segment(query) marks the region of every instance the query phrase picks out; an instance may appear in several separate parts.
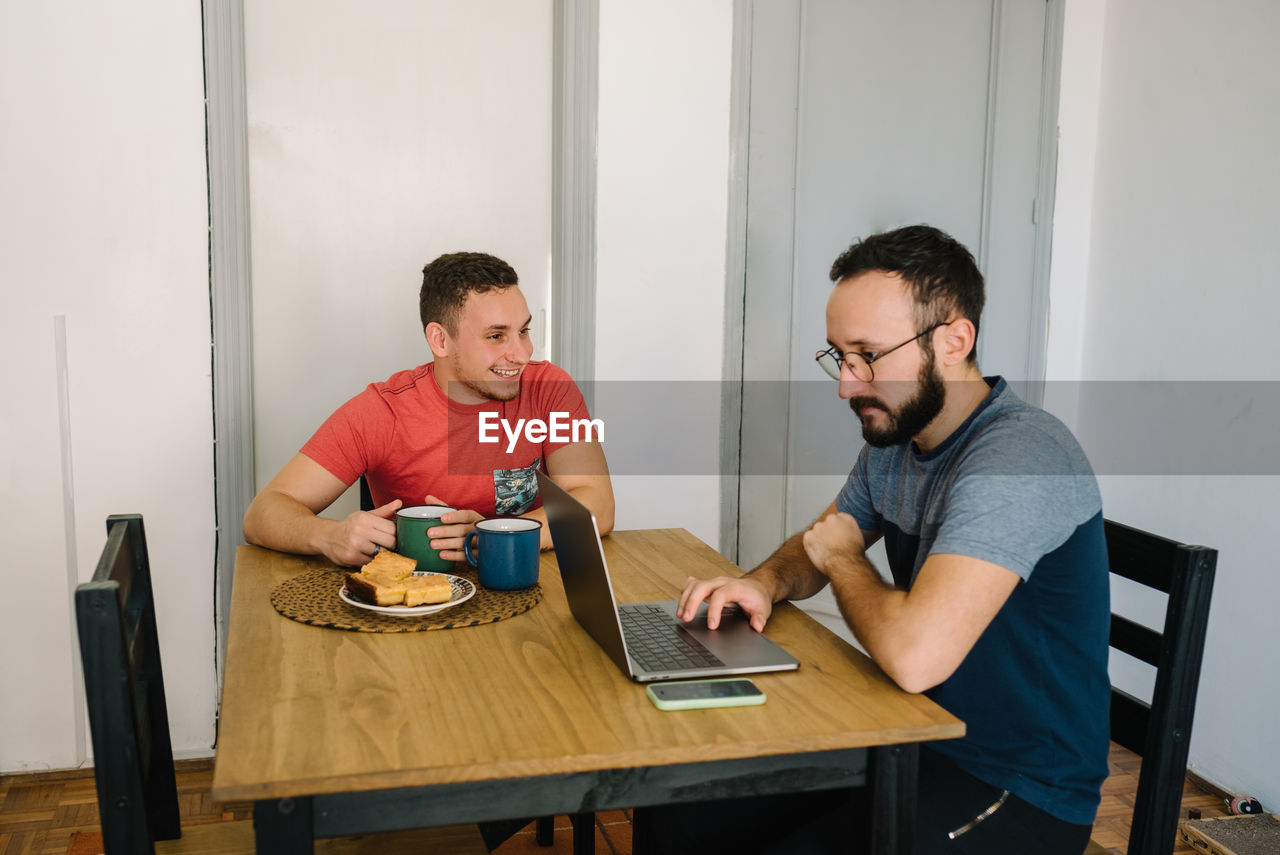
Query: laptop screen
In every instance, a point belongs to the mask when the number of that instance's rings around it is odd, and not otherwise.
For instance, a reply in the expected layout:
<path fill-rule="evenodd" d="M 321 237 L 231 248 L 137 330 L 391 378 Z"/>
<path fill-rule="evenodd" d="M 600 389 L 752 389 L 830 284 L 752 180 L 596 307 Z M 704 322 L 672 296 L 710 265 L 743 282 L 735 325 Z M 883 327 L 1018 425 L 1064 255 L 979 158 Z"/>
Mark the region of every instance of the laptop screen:
<path fill-rule="evenodd" d="M 538 482 L 569 607 L 575 618 L 626 674 L 633 674 L 623 642 L 615 598 L 611 586 L 595 519 L 591 511 L 563 490 L 550 478 L 538 471 Z"/>

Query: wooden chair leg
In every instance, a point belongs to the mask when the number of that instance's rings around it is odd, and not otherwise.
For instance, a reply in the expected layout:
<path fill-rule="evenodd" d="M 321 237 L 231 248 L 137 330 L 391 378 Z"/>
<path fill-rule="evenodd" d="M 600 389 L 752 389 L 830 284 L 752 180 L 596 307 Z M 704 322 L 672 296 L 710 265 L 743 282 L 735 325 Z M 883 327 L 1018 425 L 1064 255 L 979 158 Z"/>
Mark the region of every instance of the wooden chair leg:
<path fill-rule="evenodd" d="M 544 816 L 538 818 L 535 823 L 535 838 L 537 845 L 544 847 L 551 847 L 554 843 L 554 817 L 550 816 Z"/>

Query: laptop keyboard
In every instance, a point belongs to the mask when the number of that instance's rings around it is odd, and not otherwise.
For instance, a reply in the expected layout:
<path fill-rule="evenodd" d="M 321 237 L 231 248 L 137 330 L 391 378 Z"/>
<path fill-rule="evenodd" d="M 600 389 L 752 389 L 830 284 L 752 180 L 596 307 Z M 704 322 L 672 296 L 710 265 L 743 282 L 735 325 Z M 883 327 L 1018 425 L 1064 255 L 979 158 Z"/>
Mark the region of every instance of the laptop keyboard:
<path fill-rule="evenodd" d="M 643 604 L 629 604 L 620 607 L 619 612 L 628 652 L 636 663 L 646 671 L 681 670 L 723 666 L 723 662 L 690 634 L 661 607 Z"/>

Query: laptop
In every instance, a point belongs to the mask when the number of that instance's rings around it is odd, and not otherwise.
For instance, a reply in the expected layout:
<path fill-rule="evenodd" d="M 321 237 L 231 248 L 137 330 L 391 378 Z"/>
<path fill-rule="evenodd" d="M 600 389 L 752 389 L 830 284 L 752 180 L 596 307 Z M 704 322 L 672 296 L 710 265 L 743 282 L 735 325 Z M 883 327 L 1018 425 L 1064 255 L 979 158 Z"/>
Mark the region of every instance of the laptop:
<path fill-rule="evenodd" d="M 570 610 L 589 635 L 605 650 L 622 671 L 638 682 L 714 677 L 798 669 L 799 662 L 771 640 L 753 630 L 745 616 L 735 611 L 726 611 L 717 630 L 706 627 L 706 603 L 701 606 L 697 617 L 686 624 L 675 617 L 676 601 L 621 604 L 616 601 L 594 514 L 542 472 L 536 473 Z"/>

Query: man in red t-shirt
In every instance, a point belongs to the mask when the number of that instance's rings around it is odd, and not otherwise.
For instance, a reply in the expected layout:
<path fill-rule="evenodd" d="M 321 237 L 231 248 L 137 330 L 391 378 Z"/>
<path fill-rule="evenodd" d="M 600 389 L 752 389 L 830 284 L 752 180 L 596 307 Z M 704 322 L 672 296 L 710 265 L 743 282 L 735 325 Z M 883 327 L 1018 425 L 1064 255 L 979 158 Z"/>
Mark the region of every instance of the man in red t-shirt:
<path fill-rule="evenodd" d="M 445 559 L 463 560 L 462 540 L 478 520 L 494 515 L 520 515 L 546 521 L 537 493 L 535 471 L 541 469 L 595 513 L 603 535 L 613 528 L 614 500 L 605 457 L 579 389 L 566 372 L 547 362 L 530 361 L 533 347 L 529 337 L 530 312 L 513 269 L 500 259 L 481 253 L 455 253 L 440 257 L 423 268 L 420 315 L 434 361 L 372 384 L 337 410 L 253 500 L 244 519 L 245 538 L 251 543 L 287 552 L 323 555 L 341 566 L 366 564 L 378 548 L 395 548 L 395 512 L 405 505 L 440 504 L 458 508 L 428 534 Z M 362 475 L 366 477 L 376 509 L 356 512 L 339 521 L 317 516 Z M 542 547 L 550 547 L 549 530 L 543 525 Z"/>

